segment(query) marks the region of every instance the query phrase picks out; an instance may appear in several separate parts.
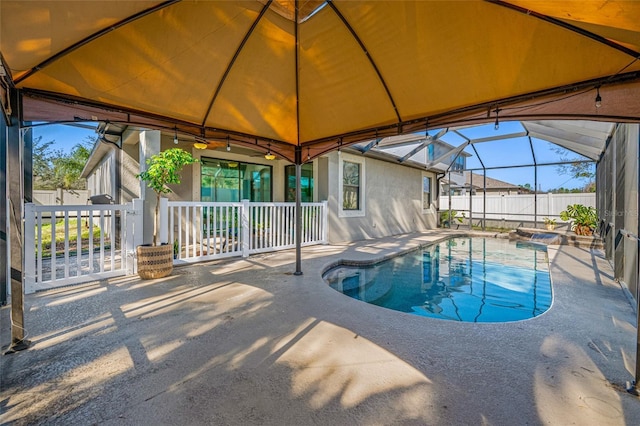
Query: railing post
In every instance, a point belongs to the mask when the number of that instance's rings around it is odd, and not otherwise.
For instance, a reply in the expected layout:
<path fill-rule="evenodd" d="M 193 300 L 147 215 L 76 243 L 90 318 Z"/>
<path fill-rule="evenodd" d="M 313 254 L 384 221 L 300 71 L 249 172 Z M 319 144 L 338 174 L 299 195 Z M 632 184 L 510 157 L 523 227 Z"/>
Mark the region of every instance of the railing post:
<path fill-rule="evenodd" d="M 25 294 L 34 293 L 35 291 L 36 278 L 35 273 L 36 269 L 35 252 L 35 222 L 34 203 L 25 203 L 25 227 L 24 248 L 25 252 L 24 256 L 25 268 Z M 55 256 L 55 238 L 52 238 L 52 245 L 53 249 L 52 252 Z"/>
<path fill-rule="evenodd" d="M 168 217 L 168 199 L 161 196 L 159 207 L 159 228 L 158 232 L 159 240 L 160 244 L 164 244 L 168 243 L 169 224 Z"/>
<path fill-rule="evenodd" d="M 322 201 L 322 214 L 321 218 L 322 228 L 322 241 L 320 241 L 324 244 L 328 244 L 328 202 L 329 201 L 326 200 Z"/>
<path fill-rule="evenodd" d="M 250 205 L 249 200 L 242 200 L 241 215 L 241 227 L 242 249 L 242 257 L 246 258 L 249 256 L 250 244 L 250 225 L 249 221 L 250 213 Z"/>
<path fill-rule="evenodd" d="M 144 235 L 143 234 L 143 214 L 144 200 L 140 199 L 134 199 L 130 205 L 131 209 L 127 213 L 126 234 L 127 232 L 126 241 L 127 275 L 131 275 L 137 273 L 136 251 L 136 247 L 142 244 Z"/>

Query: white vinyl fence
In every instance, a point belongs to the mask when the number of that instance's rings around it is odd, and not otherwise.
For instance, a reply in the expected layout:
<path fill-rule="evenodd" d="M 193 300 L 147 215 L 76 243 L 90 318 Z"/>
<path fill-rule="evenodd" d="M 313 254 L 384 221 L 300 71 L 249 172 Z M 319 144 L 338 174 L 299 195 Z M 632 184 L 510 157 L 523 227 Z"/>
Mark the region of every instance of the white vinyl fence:
<path fill-rule="evenodd" d="M 544 217 L 554 218 L 560 223 L 560 212 L 566 209 L 567 205 L 578 204 L 594 207 L 596 202 L 595 193 L 556 194 L 549 193 L 545 194 L 536 194 L 492 195 L 486 194 L 486 220 L 518 221 L 533 222 L 536 218 L 538 223 L 542 223 Z M 462 196 L 451 196 L 451 208 L 459 213 L 464 213 L 467 219 L 471 215 L 475 221 L 483 218 L 485 204 L 481 193 L 473 196 L 472 201 L 469 194 Z M 440 211 L 449 210 L 449 198 L 446 194 L 439 198 Z"/>
<path fill-rule="evenodd" d="M 134 239 L 134 228 L 142 229 L 141 221 L 132 220 L 142 217 L 142 203 L 136 202 L 124 205 L 87 205 L 63 206 L 59 205 L 41 206 L 30 203 L 25 205 L 25 292 L 30 293 L 40 290 L 134 273 L 132 250 L 138 242 Z"/>
<path fill-rule="evenodd" d="M 250 202 L 245 200 L 239 203 L 197 202 L 170 202 L 163 198 L 160 211 L 167 214 L 161 214 L 160 223 L 160 241 L 172 243 L 174 247 L 175 263 L 192 262 L 234 256 L 247 256 L 251 254 L 287 249 L 295 247 L 295 203 Z M 327 243 L 327 203 L 302 203 L 302 246 Z"/>
<path fill-rule="evenodd" d="M 34 204 L 39 205 L 81 205 L 88 204 L 89 192 L 88 190 L 68 190 L 59 189 L 55 190 L 32 190 L 32 197 Z"/>

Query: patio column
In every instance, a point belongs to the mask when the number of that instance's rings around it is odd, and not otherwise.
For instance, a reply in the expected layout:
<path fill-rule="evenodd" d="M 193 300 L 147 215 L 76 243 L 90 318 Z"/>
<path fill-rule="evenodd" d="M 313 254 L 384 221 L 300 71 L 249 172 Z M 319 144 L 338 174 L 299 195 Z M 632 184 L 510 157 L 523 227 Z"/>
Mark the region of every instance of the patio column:
<path fill-rule="evenodd" d="M 140 197 L 143 201 L 143 233 L 142 244 L 152 244 L 154 229 L 154 218 L 156 202 L 156 194 L 144 181 L 140 181 Z M 160 153 L 161 147 L 161 132 L 156 130 L 143 130 L 139 136 L 139 162 L 140 172 L 145 171 L 147 166 L 146 161 L 154 155 Z"/>

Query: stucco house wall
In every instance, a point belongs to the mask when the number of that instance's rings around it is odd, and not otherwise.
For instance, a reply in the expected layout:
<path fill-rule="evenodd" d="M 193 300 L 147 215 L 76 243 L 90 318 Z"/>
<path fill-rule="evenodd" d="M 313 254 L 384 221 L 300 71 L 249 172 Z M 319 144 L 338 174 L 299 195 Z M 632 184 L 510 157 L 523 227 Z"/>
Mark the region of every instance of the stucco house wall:
<path fill-rule="evenodd" d="M 313 160 L 314 190 L 314 201 L 328 200 L 329 242 L 334 243 L 362 240 L 426 230 L 437 227 L 437 213 L 436 204 L 438 193 L 435 174 L 416 167 L 398 164 L 391 159 L 386 160 L 361 155 L 351 149 L 347 152 L 333 152 Z M 89 181 L 95 180 L 100 172 L 99 165 L 108 161 L 114 171 L 111 175 L 114 182 L 119 181 L 119 203 L 125 203 L 141 196 L 141 183 L 135 176 L 140 172 L 139 131 L 125 131 L 121 150 L 109 145 L 95 150 L 90 161 L 94 166 L 85 169 L 85 175 Z M 241 148 L 233 147 L 230 152 L 223 149 L 211 150 L 198 150 L 182 143 L 179 147 L 190 151 L 194 157 L 200 159 L 206 157 L 214 159 L 231 160 L 272 166 L 272 200 L 279 203 L 285 200 L 285 167 L 291 164 L 283 160 L 266 160 L 263 156 Z M 342 163 L 344 159 L 362 164 L 361 211 L 342 211 Z M 172 185 L 173 192 L 167 195 L 168 200 L 201 200 L 200 187 L 201 167 L 199 162 L 183 168 L 181 185 Z M 431 178 L 431 205 L 423 210 L 423 180 L 425 176 Z M 173 135 L 161 135 L 160 150 L 174 148 Z"/>
<path fill-rule="evenodd" d="M 398 165 L 376 159 L 348 153 L 333 152 L 326 156 L 326 167 L 321 166 L 320 177 L 322 192 L 327 194 L 329 214 L 329 242 L 334 243 L 361 240 L 426 230 L 437 227 L 437 220 L 435 198 L 437 194 L 435 174 L 425 172 L 419 169 Z M 349 217 L 341 208 L 340 188 L 342 184 L 340 177 L 341 160 L 361 161 L 364 167 L 364 196 L 362 213 Z M 432 201 L 429 209 L 425 211 L 422 207 L 422 176 L 431 177 L 431 191 Z"/>

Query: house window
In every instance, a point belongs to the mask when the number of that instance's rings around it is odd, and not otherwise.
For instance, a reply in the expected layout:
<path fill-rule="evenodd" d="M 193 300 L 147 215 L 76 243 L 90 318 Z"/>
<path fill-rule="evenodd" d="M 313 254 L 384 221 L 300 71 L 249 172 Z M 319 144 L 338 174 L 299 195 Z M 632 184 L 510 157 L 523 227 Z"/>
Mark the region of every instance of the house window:
<path fill-rule="evenodd" d="M 431 178 L 427 176 L 422 176 L 422 194 L 423 210 L 429 210 L 431 206 L 432 199 L 431 198 Z"/>
<path fill-rule="evenodd" d="M 272 186 L 271 182 L 272 170 L 271 166 L 247 163 L 230 160 L 222 160 L 202 157 L 201 162 L 201 200 L 212 202 L 238 202 L 245 199 L 258 202 L 272 202 Z"/>
<path fill-rule="evenodd" d="M 434 155 L 435 149 L 435 147 L 433 143 L 427 146 L 427 161 L 431 162 L 432 161 L 435 159 L 435 153 Z"/>
<path fill-rule="evenodd" d="M 452 155 L 452 160 L 453 162 L 451 166 L 451 171 L 456 172 L 462 173 L 465 168 L 465 158 L 461 155 L 459 155 L 454 159 Z"/>
<path fill-rule="evenodd" d="M 343 161 L 343 210 L 360 210 L 360 164 L 347 161 Z"/>
<path fill-rule="evenodd" d="M 308 163 L 303 165 L 302 164 L 301 177 L 301 202 L 313 202 L 313 163 Z M 285 202 L 295 202 L 296 176 L 295 165 L 289 165 L 285 167 Z"/>
<path fill-rule="evenodd" d="M 364 159 L 346 154 L 341 154 L 339 164 L 339 180 L 340 184 L 339 191 L 340 208 L 338 216 L 345 217 L 365 216 L 364 199 L 364 186 L 365 180 L 364 165 Z"/>

